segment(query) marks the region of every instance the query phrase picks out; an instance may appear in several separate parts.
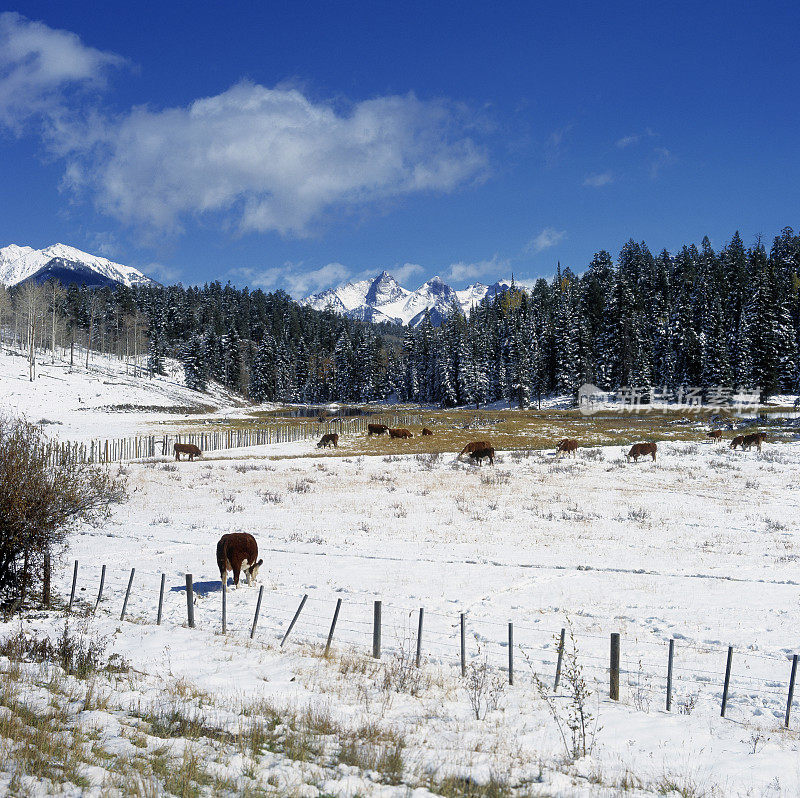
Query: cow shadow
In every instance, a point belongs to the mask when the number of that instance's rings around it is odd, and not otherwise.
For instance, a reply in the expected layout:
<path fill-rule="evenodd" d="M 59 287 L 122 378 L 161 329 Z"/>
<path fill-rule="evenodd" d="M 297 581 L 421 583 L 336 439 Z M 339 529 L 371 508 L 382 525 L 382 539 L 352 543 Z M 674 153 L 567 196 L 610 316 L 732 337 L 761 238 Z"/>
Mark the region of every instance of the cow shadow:
<path fill-rule="evenodd" d="M 209 581 L 193 582 L 193 592 L 198 595 L 206 595 L 222 591 L 222 583 L 218 580 Z M 186 588 L 185 584 L 171 587 L 170 592 L 186 592 Z M 232 585 L 232 580 L 228 582 Z"/>

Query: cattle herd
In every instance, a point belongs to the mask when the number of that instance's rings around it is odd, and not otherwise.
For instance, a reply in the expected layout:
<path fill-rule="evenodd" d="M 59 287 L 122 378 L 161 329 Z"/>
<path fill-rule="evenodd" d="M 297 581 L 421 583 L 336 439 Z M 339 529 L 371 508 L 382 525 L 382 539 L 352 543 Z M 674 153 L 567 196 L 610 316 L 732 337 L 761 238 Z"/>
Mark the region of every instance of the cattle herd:
<path fill-rule="evenodd" d="M 228 573 L 232 572 L 234 588 L 239 588 L 240 575 L 244 574 L 245 584 L 250 585 L 255 583 L 263 560 L 258 558 L 258 544 L 251 533 L 236 532 L 223 535 L 217 543 L 216 557 L 223 589 L 227 591 Z M 474 464 L 481 465 L 485 460 L 494 465 L 495 450 L 489 441 L 476 441 L 468 443 L 459 453 L 456 459 L 467 455 Z M 734 436 L 730 443 L 730 449 L 750 450 L 754 445 L 760 452 L 762 444 L 768 437 L 765 433 Z M 388 434 L 390 438 L 403 439 L 413 438 L 413 434 L 408 429 L 393 429 L 383 424 L 368 424 L 368 436 Z M 655 442 L 635 443 L 626 454 L 626 460 L 637 462 L 639 457 L 651 456 L 656 461 L 657 446 Z M 565 438 L 556 445 L 556 456 L 575 457 L 580 444 L 578 440 Z M 190 460 L 203 454 L 196 445 L 176 443 L 173 450 L 178 461 L 181 453 L 187 454 Z M 324 434 L 317 444 L 317 448 L 338 447 L 339 434 L 335 433 Z M 723 440 L 722 430 L 714 429 L 706 435 L 717 443 Z M 425 436 L 434 435 L 426 426 L 421 434 Z"/>

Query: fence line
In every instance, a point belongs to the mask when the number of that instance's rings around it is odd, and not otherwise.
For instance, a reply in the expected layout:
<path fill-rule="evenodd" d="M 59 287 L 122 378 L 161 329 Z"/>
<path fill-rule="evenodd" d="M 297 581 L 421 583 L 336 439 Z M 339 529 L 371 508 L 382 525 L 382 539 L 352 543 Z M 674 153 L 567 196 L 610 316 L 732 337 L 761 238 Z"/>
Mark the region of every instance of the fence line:
<path fill-rule="evenodd" d="M 152 435 L 110 439 L 93 439 L 87 442 L 51 441 L 46 448 L 49 465 L 68 463 L 119 463 L 146 458 L 172 455 L 174 443 L 186 443 L 195 445 L 204 452 L 312 440 L 331 432 L 354 434 L 367 432 L 367 423 L 380 423 L 392 427 L 403 427 L 424 425 L 423 414 L 393 414 L 328 420 L 316 423 L 312 421 L 301 424 L 281 424 L 275 423 L 244 428 L 192 433 Z"/>
<path fill-rule="evenodd" d="M 260 587 L 254 613 L 251 592 L 244 594 L 245 601 L 198 603 L 190 574 L 186 575 L 186 588 L 173 586 L 169 592 L 185 592 L 184 625 L 255 637 L 257 629 L 282 646 L 293 631 L 296 642 L 324 646 L 326 651 L 333 645 L 354 647 L 378 661 L 382 654 L 402 654 L 405 662 L 419 665 L 421 658 L 458 668 L 461 675 L 470 678 L 471 668 L 487 666 L 504 674 L 512 685 L 520 674 L 513 664 L 513 650 L 521 652 L 529 670 L 553 684 L 553 693 L 558 694 L 563 655 L 570 656 L 571 646 L 564 646 L 564 630 L 550 634 L 550 642 L 523 642 L 511 630 L 512 621 L 505 621 L 505 634 L 488 637 L 478 633 L 480 625 L 498 626 L 498 622 L 454 611 L 452 617 L 441 613 L 429 613 L 421 607 L 409 614 L 404 607 L 375 600 L 370 602 L 338 596 L 334 611 L 332 595 L 304 594 L 297 608 L 298 594 L 274 590 L 264 597 L 264 585 Z M 757 712 L 767 709 L 788 727 L 793 700 L 797 656 L 771 657 L 732 647 L 725 647 L 709 648 L 701 653 L 706 660 L 713 657 L 718 669 L 698 668 L 698 647 L 680 639 L 644 641 L 615 633 L 605 636 L 577 631 L 574 638 L 605 641 L 605 652 L 579 650 L 578 660 L 582 670 L 598 690 L 605 689 L 612 700 L 619 700 L 621 684 L 626 687 L 635 707 L 640 708 L 645 696 L 661 697 L 669 712 L 675 702 L 682 713 L 699 698 L 702 689 L 712 701 L 721 701 L 720 716 L 745 698 L 755 702 Z M 158 607 L 157 624 L 161 623 L 165 575 L 141 571 L 146 575 L 160 578 L 160 589 L 137 582 L 137 592 L 148 589 Z M 120 568 L 116 599 L 124 594 L 121 619 L 125 617 L 135 569 L 131 568 L 128 580 Z M 628 647 L 644 644 L 660 646 L 663 657 L 657 662 Z M 445 619 L 446 630 L 426 627 L 422 635 L 422 614 Z M 768 676 L 747 673 L 751 655 L 769 668 Z M 79 569 L 77 560 L 66 583 L 74 591 Z M 267 599 L 272 614 L 259 619 L 263 598 Z M 391 631 L 393 621 L 396 642 L 381 632 Z M 217 595 L 204 584 L 207 598 Z M 100 579 L 106 581 L 106 568 L 103 564 Z M 96 572 L 100 566 L 90 566 L 88 570 Z M 277 605 L 269 599 L 281 596 Z M 302 612 L 307 601 L 311 609 Z M 227 599 L 227 591 L 218 592 Z"/>

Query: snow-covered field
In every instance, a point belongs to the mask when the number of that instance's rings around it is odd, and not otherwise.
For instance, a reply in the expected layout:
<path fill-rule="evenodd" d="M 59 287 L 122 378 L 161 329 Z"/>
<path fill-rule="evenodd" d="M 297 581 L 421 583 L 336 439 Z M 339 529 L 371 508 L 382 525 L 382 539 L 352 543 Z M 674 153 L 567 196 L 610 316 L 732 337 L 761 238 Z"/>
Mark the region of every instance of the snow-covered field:
<path fill-rule="evenodd" d="M 93 603 L 103 563 L 108 566 L 102 609 L 92 624 L 137 671 L 166 680 L 184 679 L 218 698 L 265 698 L 295 707 L 323 706 L 342 724 L 372 720 L 402 735 L 410 785 L 423 773 L 457 772 L 483 781 L 493 772 L 518 784 L 533 780 L 543 794 L 615 794 L 613 786 L 631 782 L 653 792 L 673 782 L 697 794 L 796 795 L 800 790 L 797 732 L 782 729 L 791 654 L 800 648 L 797 631 L 800 590 L 795 532 L 799 503 L 800 444 L 766 445 L 762 454 L 708 444 L 663 444 L 657 463 L 626 464 L 619 449 L 585 449 L 576 460 L 557 460 L 549 453 L 503 455 L 494 468 L 455 463 L 452 457 L 305 458 L 313 443 L 246 449 L 194 463 L 138 463 L 127 466 L 131 499 L 105 524 L 76 534 L 56 583 L 68 595 L 73 557 L 79 561 L 78 596 Z M 572 627 L 599 724 L 593 754 L 570 767 L 559 765 L 564 753 L 552 718 L 531 684 L 534 671 L 551 684 L 555 669 L 555 639 L 562 626 Z M 320 658 L 337 598 L 343 599 L 333 648 L 344 657 L 371 652 L 373 600 L 383 601 L 383 649 L 386 662 L 416 646 L 417 608 L 424 607 L 423 655 L 427 684 L 415 695 L 380 688 L 380 678 Z M 254 643 L 248 639 L 258 593 L 252 586 L 228 591 L 228 635 L 220 635 L 221 589 L 213 552 L 219 535 L 232 531 L 251 531 L 259 542 L 265 593 Z M 476 721 L 459 670 L 459 613 L 466 614 L 467 654 L 474 669 L 485 660 L 502 684 L 508 659 L 507 622 L 514 621 L 515 685 L 498 689 L 498 707 Z M 325 789 L 336 794 L 403 794 L 364 777 L 339 773 Z M 609 633 L 622 633 L 622 701 L 608 700 Z M 673 711 L 664 712 L 667 639 L 676 638 Z M 726 719 L 718 717 L 727 646 L 734 645 L 733 672 Z M 296 784 L 329 780 L 283 760 L 281 772 Z M 196 630 L 186 628 L 185 573 L 194 578 Z M 303 594 L 309 597 L 287 644 L 279 642 Z M 163 625 L 154 626 L 161 572 L 167 583 Z M 125 623 L 118 620 L 131 566 L 136 570 Z M 31 625 L 54 626 L 53 619 L 40 619 Z"/>

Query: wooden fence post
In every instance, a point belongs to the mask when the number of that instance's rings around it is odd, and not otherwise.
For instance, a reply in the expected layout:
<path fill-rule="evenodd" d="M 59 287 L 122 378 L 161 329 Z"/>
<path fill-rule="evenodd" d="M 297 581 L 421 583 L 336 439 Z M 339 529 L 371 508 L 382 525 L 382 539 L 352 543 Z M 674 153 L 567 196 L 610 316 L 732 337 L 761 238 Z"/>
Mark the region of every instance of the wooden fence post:
<path fill-rule="evenodd" d="M 253 623 L 251 629 L 250 638 L 253 639 L 255 634 L 258 619 L 263 595 L 264 587 L 265 586 L 261 585 L 259 591 L 256 608 L 254 616 Z"/>
<path fill-rule="evenodd" d="M 106 565 L 104 564 L 101 570 L 101 576 L 99 589 L 94 611 L 96 611 L 102 598 L 103 591 L 106 572 Z"/>
<path fill-rule="evenodd" d="M 195 628 L 193 596 L 193 580 L 191 574 L 186 574 L 186 587 L 187 609 L 188 628 Z"/>
<path fill-rule="evenodd" d="M 126 591 L 122 609 L 120 619 L 121 621 L 124 620 L 125 615 L 130 592 L 132 584 L 134 578 L 135 568 L 132 568 L 130 573 L 129 580 Z"/>
<path fill-rule="evenodd" d="M 380 600 L 374 600 L 373 625 L 373 650 L 372 657 L 378 659 L 381 657 L 381 610 L 382 604 Z"/>
<path fill-rule="evenodd" d="M 560 639 L 558 649 L 558 653 L 555 677 L 553 692 L 557 692 L 560 680 L 563 658 L 565 643 L 565 628 L 562 628 L 560 634 Z"/>
<path fill-rule="evenodd" d="M 226 603 L 227 590 L 223 586 L 222 593 L 222 633 L 226 635 L 227 629 Z"/>
<path fill-rule="evenodd" d="M 620 653 L 620 633 L 611 633 L 610 652 L 610 691 L 609 695 L 612 700 L 619 700 Z"/>
<path fill-rule="evenodd" d="M 162 612 L 166 575 L 162 572 L 160 586 L 158 606 L 157 619 L 157 625 L 161 625 L 162 616 Z"/>
<path fill-rule="evenodd" d="M 42 600 L 45 608 L 49 608 L 51 597 L 51 560 L 49 550 L 45 553 L 43 567 L 44 571 L 43 576 L 43 585 Z"/>
<path fill-rule="evenodd" d="M 730 678 L 732 665 L 733 647 L 729 646 L 728 651 L 724 685 L 721 707 L 721 716 L 724 718 L 727 704 Z"/>
<path fill-rule="evenodd" d="M 674 639 L 670 639 L 669 643 L 668 654 L 667 684 L 666 705 L 666 710 L 671 712 L 672 694 L 673 673 Z"/>
<path fill-rule="evenodd" d="M 326 644 L 325 650 L 325 654 L 327 654 L 330 648 L 332 641 L 340 609 L 342 603 L 342 599 L 338 597 L 335 610 Z"/>
<path fill-rule="evenodd" d="M 794 654 L 792 658 L 792 664 L 790 676 L 788 695 L 785 717 L 785 728 L 789 727 L 790 716 L 793 699 L 794 690 L 798 659 L 798 655 Z"/>
<path fill-rule="evenodd" d="M 465 640 L 466 636 L 465 631 L 465 614 L 460 612 L 460 651 L 461 673 L 463 678 L 466 674 L 466 644 Z"/>
<path fill-rule="evenodd" d="M 513 623 L 509 621 L 508 626 L 508 675 L 509 685 L 513 685 Z"/>
<path fill-rule="evenodd" d="M 282 647 L 289 636 L 308 598 L 308 594 L 304 594 L 299 606 L 298 607 L 288 628 L 281 641 L 280 646 Z"/>
<path fill-rule="evenodd" d="M 75 559 L 74 566 L 72 584 L 70 598 L 68 608 L 68 612 L 71 612 L 75 594 L 79 563 Z"/>
<path fill-rule="evenodd" d="M 421 652 L 422 642 L 423 624 L 424 608 L 419 608 L 418 629 L 416 655 L 416 659 L 415 663 L 417 668 L 420 668 Z"/>

